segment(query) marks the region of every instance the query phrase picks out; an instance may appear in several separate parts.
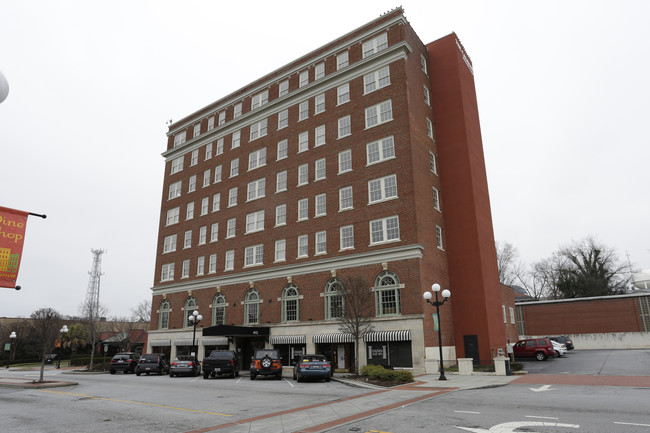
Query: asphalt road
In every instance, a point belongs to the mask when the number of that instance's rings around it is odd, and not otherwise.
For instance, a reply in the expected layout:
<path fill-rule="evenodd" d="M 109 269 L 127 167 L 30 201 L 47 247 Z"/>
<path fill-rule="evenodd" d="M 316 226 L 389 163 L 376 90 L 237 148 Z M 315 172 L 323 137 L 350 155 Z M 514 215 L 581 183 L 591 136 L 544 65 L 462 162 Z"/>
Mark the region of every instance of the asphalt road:
<path fill-rule="evenodd" d="M 524 370 L 531 374 L 568 374 L 575 375 L 650 376 L 650 350 L 587 350 L 573 349 L 563 356 L 558 358 L 550 358 L 544 361 L 538 361 L 533 358 L 517 358 L 516 361 L 524 363 Z"/>

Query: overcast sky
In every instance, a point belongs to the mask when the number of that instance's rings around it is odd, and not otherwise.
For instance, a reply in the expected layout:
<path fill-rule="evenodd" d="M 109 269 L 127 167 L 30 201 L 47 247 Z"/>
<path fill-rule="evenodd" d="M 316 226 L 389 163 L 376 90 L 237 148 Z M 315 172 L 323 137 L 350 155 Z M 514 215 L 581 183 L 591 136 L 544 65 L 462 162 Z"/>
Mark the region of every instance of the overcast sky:
<path fill-rule="evenodd" d="M 516 245 L 523 261 L 529 264 L 548 257 L 561 246 L 592 235 L 640 269 L 650 269 L 649 119 L 650 1 L 505 2 L 412 0 L 360 2 L 329 0 L 324 8 L 305 1 L 58 1 L 0 0 L 0 69 L 9 82 L 10 94 L 0 107 L 0 206 L 47 214 L 47 219 L 29 217 L 19 279 L 22 290 L 0 289 L 0 317 L 28 316 L 40 307 L 52 307 L 65 315 L 76 315 L 87 290 L 92 261 L 91 249 L 104 249 L 100 298 L 111 316 L 127 316 L 140 301 L 151 298 L 164 162 L 160 154 L 166 149 L 166 120 L 180 119 L 264 75 L 401 5 L 411 25 L 425 44 L 455 31 L 473 61 L 496 240 Z"/>

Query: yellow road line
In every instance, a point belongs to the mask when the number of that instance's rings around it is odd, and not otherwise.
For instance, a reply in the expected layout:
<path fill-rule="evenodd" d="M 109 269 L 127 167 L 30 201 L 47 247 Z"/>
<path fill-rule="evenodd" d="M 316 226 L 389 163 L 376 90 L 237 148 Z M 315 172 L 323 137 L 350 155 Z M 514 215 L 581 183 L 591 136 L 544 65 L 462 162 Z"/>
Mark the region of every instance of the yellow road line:
<path fill-rule="evenodd" d="M 175 407 L 164 405 L 149 403 L 116 399 L 109 398 L 103 397 L 98 397 L 75 393 L 57 391 L 49 390 L 40 390 L 40 392 L 55 394 L 69 395 L 76 396 L 98 400 L 103 400 L 124 403 L 137 404 L 163 408 L 167 409 L 171 409 L 190 412 L 200 413 L 223 416 L 234 416 L 228 414 L 218 413 L 206 411 Z"/>

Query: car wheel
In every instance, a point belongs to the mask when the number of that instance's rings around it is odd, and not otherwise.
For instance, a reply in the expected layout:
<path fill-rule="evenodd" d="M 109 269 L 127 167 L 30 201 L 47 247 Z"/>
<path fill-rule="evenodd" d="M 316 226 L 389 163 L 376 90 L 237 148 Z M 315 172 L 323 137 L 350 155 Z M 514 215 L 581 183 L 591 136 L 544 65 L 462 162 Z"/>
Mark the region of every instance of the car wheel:
<path fill-rule="evenodd" d="M 136 376 L 140 376 L 142 374 L 140 372 L 136 372 Z"/>
<path fill-rule="evenodd" d="M 174 374 L 170 372 L 169 377 L 172 378 L 174 377 Z"/>
<path fill-rule="evenodd" d="M 536 359 L 539 361 L 543 361 L 547 359 L 547 355 L 545 353 L 541 352 L 537 352 L 536 355 Z"/>
<path fill-rule="evenodd" d="M 298 373 L 297 378 L 297 382 L 302 382 L 303 380 L 303 379 Z"/>
<path fill-rule="evenodd" d="M 117 372 L 113 369 L 112 368 L 109 372 L 111 373 L 109 374 L 114 374 Z"/>
<path fill-rule="evenodd" d="M 325 382 L 330 382 L 331 378 L 329 375 L 325 377 Z"/>
<path fill-rule="evenodd" d="M 276 375 L 277 380 L 281 380 L 282 378 L 282 374 L 281 372 Z"/>
<path fill-rule="evenodd" d="M 209 377 L 209 373 L 204 371 L 203 376 L 203 378 L 207 380 Z"/>
<path fill-rule="evenodd" d="M 296 380 L 297 378 L 297 377 L 295 373 L 295 371 L 293 375 L 293 380 Z"/>
<path fill-rule="evenodd" d="M 255 380 L 256 376 L 255 374 L 251 374 L 250 376 L 250 380 Z"/>
<path fill-rule="evenodd" d="M 128 370 L 124 370 L 123 372 L 124 374 L 128 374 Z"/>

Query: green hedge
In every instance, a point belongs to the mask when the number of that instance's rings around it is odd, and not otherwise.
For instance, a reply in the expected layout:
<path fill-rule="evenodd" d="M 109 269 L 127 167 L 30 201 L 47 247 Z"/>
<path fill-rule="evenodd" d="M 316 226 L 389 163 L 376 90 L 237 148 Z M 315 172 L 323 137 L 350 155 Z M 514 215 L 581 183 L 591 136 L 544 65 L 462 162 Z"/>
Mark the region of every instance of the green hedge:
<path fill-rule="evenodd" d="M 412 372 L 407 370 L 394 370 L 386 369 L 382 366 L 378 365 L 367 365 L 361 368 L 361 375 L 373 380 L 393 381 L 406 383 L 414 381 Z"/>

